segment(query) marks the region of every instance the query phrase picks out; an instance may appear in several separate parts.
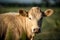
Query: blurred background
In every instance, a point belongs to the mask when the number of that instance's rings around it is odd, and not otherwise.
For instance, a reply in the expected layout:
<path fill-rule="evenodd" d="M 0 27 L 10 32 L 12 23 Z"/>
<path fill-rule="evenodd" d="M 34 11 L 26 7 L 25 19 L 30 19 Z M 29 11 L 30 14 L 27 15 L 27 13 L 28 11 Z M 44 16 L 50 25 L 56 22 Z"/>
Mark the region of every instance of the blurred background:
<path fill-rule="evenodd" d="M 0 14 L 8 12 L 16 12 L 20 9 L 23 9 L 28 11 L 31 7 L 35 6 L 39 7 L 44 11 L 49 8 L 53 9 L 54 10 L 54 14 L 49 17 L 45 17 L 43 20 L 42 26 L 41 29 L 41 33 L 37 34 L 34 38 L 34 40 L 60 40 L 60 0 L 0 0 Z M 24 39 L 25 37 L 24 36 L 26 35 L 23 35 L 22 40 L 26 40 Z"/>

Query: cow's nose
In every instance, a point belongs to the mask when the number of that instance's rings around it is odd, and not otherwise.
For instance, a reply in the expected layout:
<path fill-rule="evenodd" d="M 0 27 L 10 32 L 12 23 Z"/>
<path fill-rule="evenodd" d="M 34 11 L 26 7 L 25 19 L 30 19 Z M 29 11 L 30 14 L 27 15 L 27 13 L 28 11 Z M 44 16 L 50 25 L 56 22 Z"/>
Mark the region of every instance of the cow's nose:
<path fill-rule="evenodd" d="M 33 31 L 35 33 L 39 33 L 40 32 L 40 28 L 34 28 Z"/>

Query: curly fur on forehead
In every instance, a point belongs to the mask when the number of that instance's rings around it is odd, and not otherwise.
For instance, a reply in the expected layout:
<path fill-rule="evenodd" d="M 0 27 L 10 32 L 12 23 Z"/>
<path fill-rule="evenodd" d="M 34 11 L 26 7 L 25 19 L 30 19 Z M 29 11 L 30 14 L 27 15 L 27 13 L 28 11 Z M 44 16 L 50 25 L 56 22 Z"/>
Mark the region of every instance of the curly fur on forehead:
<path fill-rule="evenodd" d="M 31 14 L 33 16 L 31 16 L 34 20 L 34 18 L 38 20 L 42 17 L 41 9 L 38 7 L 32 7 L 29 11 L 28 13 L 30 17 Z"/>

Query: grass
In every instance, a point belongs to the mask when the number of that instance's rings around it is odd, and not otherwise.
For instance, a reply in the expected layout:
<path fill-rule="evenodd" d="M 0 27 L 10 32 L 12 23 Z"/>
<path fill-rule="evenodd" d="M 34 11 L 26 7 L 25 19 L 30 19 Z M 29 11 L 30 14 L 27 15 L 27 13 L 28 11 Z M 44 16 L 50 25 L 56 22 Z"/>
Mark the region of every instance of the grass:
<path fill-rule="evenodd" d="M 26 8 L 28 7 L 4 7 L 0 8 L 0 13 L 11 12 L 16 12 L 20 9 L 24 9 L 28 11 L 30 8 L 31 7 Z"/>
<path fill-rule="evenodd" d="M 44 17 L 42 25 L 42 32 L 38 34 L 37 35 L 35 38 L 35 40 L 59 40 L 60 38 L 60 8 L 50 8 L 54 10 L 54 14 L 49 17 Z M 20 9 L 23 9 L 28 11 L 31 7 L 3 7 L 1 8 L 0 6 L 0 13 L 11 12 L 16 12 Z M 42 7 L 40 8 L 44 11 L 49 8 Z"/>

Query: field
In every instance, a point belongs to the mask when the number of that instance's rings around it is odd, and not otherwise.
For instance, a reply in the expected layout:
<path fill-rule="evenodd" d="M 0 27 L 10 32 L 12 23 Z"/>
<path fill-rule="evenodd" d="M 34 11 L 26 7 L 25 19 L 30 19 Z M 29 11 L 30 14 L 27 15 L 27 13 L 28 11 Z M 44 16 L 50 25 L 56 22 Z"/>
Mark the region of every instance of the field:
<path fill-rule="evenodd" d="M 50 17 L 44 17 L 41 30 L 41 33 L 37 34 L 34 38 L 34 40 L 60 40 L 60 8 L 56 7 L 52 7 L 54 8 L 50 8 L 54 10 L 53 16 L 52 14 Z M 28 11 L 31 7 L 0 7 L 0 13 L 11 12 L 18 12 L 19 9 L 24 9 Z M 40 8 L 44 11 L 49 8 L 43 7 Z"/>

